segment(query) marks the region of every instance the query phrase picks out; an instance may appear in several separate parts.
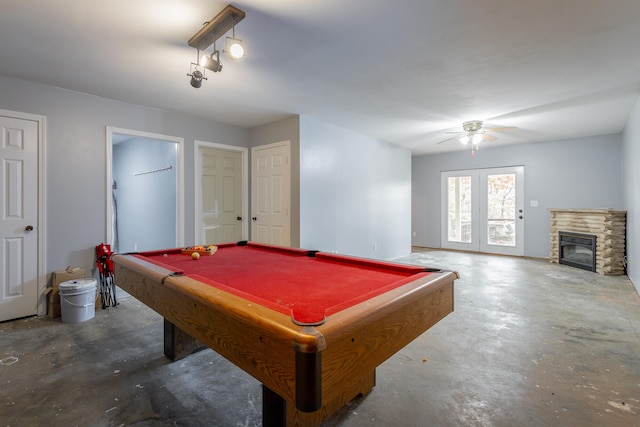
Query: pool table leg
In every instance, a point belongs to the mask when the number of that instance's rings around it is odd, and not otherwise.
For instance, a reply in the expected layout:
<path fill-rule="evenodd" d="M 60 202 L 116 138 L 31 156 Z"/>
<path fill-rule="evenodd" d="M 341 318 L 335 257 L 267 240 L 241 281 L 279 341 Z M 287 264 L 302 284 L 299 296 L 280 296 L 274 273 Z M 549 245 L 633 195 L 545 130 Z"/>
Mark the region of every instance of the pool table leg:
<path fill-rule="evenodd" d="M 347 378 L 348 384 L 339 395 L 335 396 L 333 400 L 324 403 L 321 409 L 311 413 L 302 412 L 297 409 L 294 404 L 288 402 L 283 398 L 263 384 L 262 423 L 264 427 L 309 426 L 318 426 L 342 408 L 349 402 L 358 397 L 367 395 L 375 385 L 376 379 L 376 375 L 375 370 L 368 372 L 357 378 Z"/>
<path fill-rule="evenodd" d="M 166 319 L 164 319 L 164 355 L 172 361 L 179 360 L 189 355 L 206 348 L 207 346 L 198 341 L 190 335 Z"/>
<path fill-rule="evenodd" d="M 263 384 L 262 386 L 263 394 L 262 409 L 263 413 L 262 422 L 263 427 L 286 427 L 286 402 L 283 398 Z"/>

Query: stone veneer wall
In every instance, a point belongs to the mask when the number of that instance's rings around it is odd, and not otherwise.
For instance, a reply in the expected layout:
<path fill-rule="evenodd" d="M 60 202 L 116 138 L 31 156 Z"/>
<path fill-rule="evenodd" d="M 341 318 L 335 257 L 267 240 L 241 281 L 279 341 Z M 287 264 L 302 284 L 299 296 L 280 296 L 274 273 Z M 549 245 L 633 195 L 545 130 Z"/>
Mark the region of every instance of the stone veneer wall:
<path fill-rule="evenodd" d="M 551 214 L 550 255 L 550 262 L 559 263 L 559 231 L 564 231 L 596 235 L 596 272 L 605 275 L 625 275 L 624 261 L 626 246 L 625 242 L 626 234 L 626 211 L 607 209 L 548 209 Z"/>

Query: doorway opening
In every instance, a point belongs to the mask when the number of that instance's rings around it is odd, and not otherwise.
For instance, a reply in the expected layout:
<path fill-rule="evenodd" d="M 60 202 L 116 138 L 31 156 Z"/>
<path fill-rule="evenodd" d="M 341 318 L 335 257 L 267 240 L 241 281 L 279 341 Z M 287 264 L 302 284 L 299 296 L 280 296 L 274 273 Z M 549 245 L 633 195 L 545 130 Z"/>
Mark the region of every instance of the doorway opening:
<path fill-rule="evenodd" d="M 107 127 L 107 187 L 106 191 L 107 219 L 106 229 L 107 241 L 114 252 L 133 252 L 174 247 L 184 245 L 183 198 L 183 139 L 164 135 Z"/>

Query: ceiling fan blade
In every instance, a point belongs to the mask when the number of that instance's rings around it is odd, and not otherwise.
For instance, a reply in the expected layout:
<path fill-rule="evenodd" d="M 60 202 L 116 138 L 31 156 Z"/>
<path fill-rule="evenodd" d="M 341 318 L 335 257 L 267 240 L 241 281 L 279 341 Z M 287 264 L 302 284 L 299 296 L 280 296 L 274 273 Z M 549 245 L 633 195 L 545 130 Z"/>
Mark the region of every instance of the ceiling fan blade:
<path fill-rule="evenodd" d="M 494 136 L 487 134 L 483 133 L 482 136 L 482 140 L 484 141 L 491 142 L 497 140 L 498 138 Z"/>
<path fill-rule="evenodd" d="M 437 141 L 436 145 L 439 144 L 440 144 L 453 140 L 458 139 L 457 135 L 456 137 L 449 138 L 438 142 Z"/>
<path fill-rule="evenodd" d="M 519 128 L 513 126 L 509 126 L 507 127 L 502 127 L 488 128 L 484 128 L 483 131 L 488 132 L 499 132 L 501 131 L 514 130 Z"/>

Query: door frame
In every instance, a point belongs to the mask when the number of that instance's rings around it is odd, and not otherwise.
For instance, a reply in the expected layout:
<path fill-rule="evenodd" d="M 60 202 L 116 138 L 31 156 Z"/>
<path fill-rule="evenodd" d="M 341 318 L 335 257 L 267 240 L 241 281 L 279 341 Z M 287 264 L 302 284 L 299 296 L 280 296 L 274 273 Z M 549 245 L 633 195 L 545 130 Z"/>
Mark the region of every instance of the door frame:
<path fill-rule="evenodd" d="M 523 221 L 524 213 L 525 190 L 524 179 L 524 165 L 515 165 L 513 166 L 493 167 L 473 169 L 448 171 L 441 171 L 441 248 L 447 249 L 505 255 L 524 256 L 524 225 Z M 516 247 L 489 245 L 485 235 L 481 235 L 481 230 L 485 230 L 486 223 L 480 223 L 487 217 L 486 195 L 481 196 L 481 193 L 486 192 L 486 177 L 491 174 L 513 173 L 517 176 L 516 209 L 521 211 L 516 214 Z M 471 176 L 471 200 L 473 212 L 472 220 L 471 239 L 470 243 L 448 241 L 448 194 L 447 181 L 449 177 Z"/>
<path fill-rule="evenodd" d="M 38 128 L 37 169 L 38 173 L 37 184 L 37 190 L 38 194 L 37 199 L 38 206 L 37 211 L 37 259 L 36 265 L 37 283 L 37 301 L 33 302 L 37 304 L 37 315 L 46 315 L 47 307 L 47 298 L 44 292 L 46 288 L 47 282 L 46 262 L 47 258 L 46 245 L 47 228 L 46 201 L 46 116 L 32 114 L 8 110 L 0 109 L 0 115 L 17 119 L 33 121 L 38 123 Z"/>
<path fill-rule="evenodd" d="M 199 231 L 198 226 L 201 220 L 201 214 L 200 209 L 202 188 L 201 175 L 201 165 L 202 147 L 241 153 L 242 170 L 242 219 L 242 240 L 248 240 L 249 220 L 249 205 L 248 201 L 249 193 L 249 179 L 248 148 L 199 140 L 195 140 L 194 166 L 193 164 L 194 176 L 194 242 L 197 244 L 199 240 Z"/>
<path fill-rule="evenodd" d="M 105 148 L 106 156 L 106 181 L 105 194 L 106 208 L 105 229 L 106 243 L 111 245 L 113 237 L 112 233 L 111 220 L 113 212 L 112 201 L 112 182 L 113 178 L 112 169 L 113 165 L 112 160 L 113 134 L 123 134 L 135 137 L 140 137 L 166 141 L 177 144 L 176 165 L 176 238 L 177 246 L 185 246 L 184 203 L 184 138 L 114 127 L 106 126 Z"/>

